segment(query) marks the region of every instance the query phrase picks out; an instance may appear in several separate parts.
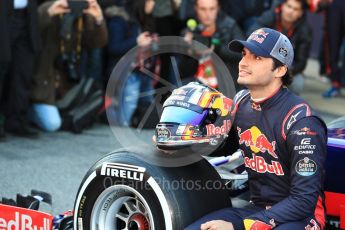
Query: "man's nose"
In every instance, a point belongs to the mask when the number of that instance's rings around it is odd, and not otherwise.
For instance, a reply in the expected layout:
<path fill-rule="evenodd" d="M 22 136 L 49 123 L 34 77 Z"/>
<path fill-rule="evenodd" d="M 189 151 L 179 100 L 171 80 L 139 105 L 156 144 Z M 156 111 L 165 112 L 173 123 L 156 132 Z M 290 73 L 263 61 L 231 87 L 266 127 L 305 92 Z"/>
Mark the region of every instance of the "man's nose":
<path fill-rule="evenodd" d="M 247 64 L 247 60 L 245 56 L 243 56 L 240 61 L 239 64 L 239 66 L 246 66 Z"/>

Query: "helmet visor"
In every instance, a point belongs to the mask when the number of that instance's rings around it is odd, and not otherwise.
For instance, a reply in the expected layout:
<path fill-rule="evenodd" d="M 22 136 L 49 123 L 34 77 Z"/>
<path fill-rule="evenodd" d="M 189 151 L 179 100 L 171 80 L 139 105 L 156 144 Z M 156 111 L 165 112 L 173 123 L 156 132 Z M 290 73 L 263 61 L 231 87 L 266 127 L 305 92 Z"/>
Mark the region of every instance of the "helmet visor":
<path fill-rule="evenodd" d="M 205 110 L 201 113 L 198 113 L 194 111 L 180 107 L 174 106 L 169 106 L 165 107 L 161 116 L 160 122 L 169 122 L 183 124 L 187 124 L 196 126 L 201 124 L 200 123 L 203 121 L 207 114 L 207 110 Z"/>

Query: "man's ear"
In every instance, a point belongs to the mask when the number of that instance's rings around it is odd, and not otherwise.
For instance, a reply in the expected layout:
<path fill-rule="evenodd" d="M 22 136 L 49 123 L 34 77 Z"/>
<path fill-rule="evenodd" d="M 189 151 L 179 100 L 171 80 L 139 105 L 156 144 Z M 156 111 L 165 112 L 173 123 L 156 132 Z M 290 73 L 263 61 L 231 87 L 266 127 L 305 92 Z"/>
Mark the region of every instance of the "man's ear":
<path fill-rule="evenodd" d="M 285 75 L 288 70 L 287 66 L 283 65 L 281 66 L 280 66 L 274 70 L 275 76 L 275 77 L 280 78 L 281 78 Z"/>

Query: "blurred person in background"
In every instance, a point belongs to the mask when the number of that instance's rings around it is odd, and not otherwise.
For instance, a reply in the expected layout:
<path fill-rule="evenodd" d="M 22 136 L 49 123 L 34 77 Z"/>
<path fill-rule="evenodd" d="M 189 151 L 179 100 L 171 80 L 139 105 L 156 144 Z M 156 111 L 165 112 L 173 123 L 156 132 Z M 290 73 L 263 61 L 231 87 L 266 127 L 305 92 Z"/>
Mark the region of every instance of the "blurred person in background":
<path fill-rule="evenodd" d="M 180 32 L 183 28 L 183 24 L 181 22 L 178 18 L 178 14 L 181 3 L 182 0 L 148 0 L 149 4 L 153 6 L 152 15 L 154 21 L 155 27 L 155 32 L 160 36 L 178 36 Z M 171 83 L 176 85 L 176 78 L 173 71 L 171 61 L 171 57 L 176 56 L 171 53 L 161 53 L 159 56 L 161 63 L 160 77 L 165 80 Z M 158 83 L 156 88 L 164 87 L 165 85 Z"/>
<path fill-rule="evenodd" d="M 136 45 L 136 39 L 139 34 L 140 28 L 138 24 L 131 16 L 122 0 L 113 0 L 113 5 L 108 7 L 104 9 L 108 32 L 109 36 L 108 43 L 106 49 L 107 62 L 106 65 L 106 71 L 104 83 L 107 83 L 111 73 L 113 69 L 117 63 L 122 57 L 127 52 Z"/>
<path fill-rule="evenodd" d="M 40 54 L 37 65 L 35 69 L 33 87 L 31 94 L 31 98 L 33 105 L 29 115 L 32 121 L 43 130 L 48 131 L 55 131 L 59 129 L 62 121 L 57 107 L 55 103 L 58 98 L 63 96 L 70 87 L 66 83 L 72 74 L 60 66 L 62 64 L 65 66 L 74 67 L 68 69 L 77 72 L 80 64 L 80 55 L 82 50 L 88 48 L 96 48 L 103 47 L 107 41 L 107 32 L 106 27 L 101 9 L 96 0 L 86 0 L 87 6 L 81 13 L 83 19 L 72 21 L 71 27 L 63 27 L 64 18 L 74 19 L 75 15 L 71 11 L 67 0 L 59 0 L 55 1 L 48 1 L 42 4 L 39 8 L 39 22 L 40 30 L 43 41 L 43 50 Z M 70 58 L 74 52 L 76 59 L 71 63 L 69 59 L 65 60 L 61 57 L 66 57 Z"/>
<path fill-rule="evenodd" d="M 240 55 L 238 53 L 234 52 L 228 50 L 227 46 L 229 42 L 234 39 L 244 39 L 244 35 L 241 29 L 237 24 L 235 20 L 221 12 L 220 6 L 218 0 L 196 0 L 195 3 L 194 8 L 196 16 L 196 20 L 198 25 L 194 28 L 187 28 L 184 38 L 186 42 L 191 44 L 193 39 L 194 40 L 198 41 L 209 47 L 214 46 L 214 52 L 224 61 L 228 68 L 235 83 L 237 78 L 238 72 L 238 63 L 240 59 Z M 189 65 L 187 68 L 191 69 Z"/>
<path fill-rule="evenodd" d="M 263 13 L 256 21 L 251 30 L 252 31 L 261 27 L 267 27 L 272 28 L 286 35 L 290 40 L 293 46 L 295 53 L 294 61 L 291 68 L 289 69 L 290 73 L 293 77 L 293 81 L 289 88 L 295 93 L 298 94 L 303 91 L 304 83 L 304 77 L 303 72 L 306 66 L 309 55 L 312 39 L 312 31 L 306 19 L 306 13 L 308 9 L 308 5 L 306 0 L 285 0 L 282 4 L 278 5 L 275 9 L 269 10 Z"/>
<path fill-rule="evenodd" d="M 119 107 L 120 109 L 113 115 L 117 118 L 111 118 L 116 120 L 119 125 L 131 125 L 135 110 L 139 111 L 143 108 L 147 108 L 153 100 L 154 91 L 153 84 L 153 79 L 142 72 L 143 68 L 155 73 L 155 75 L 159 76 L 158 57 L 149 57 L 153 48 L 154 44 L 158 38 L 155 32 L 154 20 L 152 14 L 155 4 L 153 0 L 138 0 L 134 2 L 127 2 L 115 0 L 115 5 L 106 9 L 105 14 L 108 22 L 109 40 L 107 48 L 107 76 L 108 78 L 119 60 L 131 49 L 138 45 L 137 55 L 135 60 L 129 60 L 128 66 L 132 66 L 133 69 L 128 76 L 122 76 L 124 81 L 123 87 L 118 89 L 119 98 L 122 98 Z M 147 96 L 140 96 L 144 94 Z"/>
<path fill-rule="evenodd" d="M 106 61 L 106 56 L 108 55 L 104 54 L 103 46 L 102 48 L 98 47 L 100 48 L 92 48 L 84 49 L 82 52 L 82 64 L 81 68 L 82 74 L 83 75 L 88 78 L 92 78 L 96 80 L 98 83 L 103 84 L 104 82 L 104 78 L 107 74 L 105 69 L 107 60 Z M 97 0 L 98 3 L 101 8 L 104 15 L 105 15 L 105 9 L 112 6 L 116 5 L 116 2 L 123 2 L 120 4 L 124 4 L 125 1 L 130 1 L 128 0 Z"/>
<path fill-rule="evenodd" d="M 149 1 L 148 5 L 149 4 L 153 6 L 152 13 L 152 15 L 154 19 L 156 27 L 156 32 L 161 36 L 169 36 L 178 35 L 180 29 L 178 24 L 176 15 L 180 6 L 181 2 L 181 0 L 147 0 Z"/>
<path fill-rule="evenodd" d="M 181 21 L 182 25 L 185 25 L 188 19 L 191 18 L 195 18 L 194 4 L 194 0 L 181 0 L 181 2 L 179 5 L 177 15 L 178 19 Z"/>
<path fill-rule="evenodd" d="M 27 118 L 27 114 L 29 107 L 29 96 L 35 57 L 39 50 L 41 44 L 38 29 L 37 8 L 37 4 L 36 0 L 0 0 L 0 48 L 1 52 L 0 59 L 0 139 L 5 137 L 5 131 L 17 136 L 28 137 L 37 137 L 38 133 L 29 126 L 29 122 Z"/>
<path fill-rule="evenodd" d="M 330 67 L 330 72 L 331 88 L 324 92 L 323 97 L 328 98 L 336 97 L 340 95 L 340 90 L 345 81 L 345 76 L 343 76 L 341 69 L 339 66 L 339 62 L 341 46 L 343 42 L 345 31 L 344 33 L 345 21 L 344 17 L 345 13 L 345 1 L 341 0 L 333 0 L 329 5 L 327 15 L 328 19 L 327 28 L 327 38 L 329 43 L 330 61 L 329 59 Z M 341 64 L 344 65 L 344 63 Z"/>
<path fill-rule="evenodd" d="M 268 10 L 282 2 L 284 0 L 230 0 L 232 1 L 225 0 L 221 0 L 220 2 L 222 10 L 230 16 L 234 18 L 239 25 L 243 30 L 247 37 L 253 31 L 249 31 L 255 22 L 256 18 L 260 16 L 264 11 Z"/>
<path fill-rule="evenodd" d="M 328 13 L 328 9 L 329 5 L 332 0 L 308 0 L 308 3 L 310 7 L 310 11 L 313 13 L 317 13 L 322 19 L 321 35 L 320 48 L 318 56 L 319 66 L 320 66 L 319 71 L 320 79 L 322 82 L 329 83 L 329 76 L 331 71 L 330 56 L 330 46 L 328 36 L 328 20 L 329 16 Z"/>

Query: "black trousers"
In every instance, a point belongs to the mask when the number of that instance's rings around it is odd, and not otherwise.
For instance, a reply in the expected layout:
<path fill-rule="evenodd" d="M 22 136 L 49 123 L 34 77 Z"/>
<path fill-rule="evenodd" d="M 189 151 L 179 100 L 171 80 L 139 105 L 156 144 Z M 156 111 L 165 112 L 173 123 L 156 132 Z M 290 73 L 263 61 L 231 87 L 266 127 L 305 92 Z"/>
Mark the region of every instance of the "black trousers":
<path fill-rule="evenodd" d="M 31 46 L 29 32 L 28 28 L 29 24 L 26 19 L 25 15 L 14 15 L 11 19 L 10 31 L 11 47 L 11 61 L 4 63 L 0 63 L 0 94 L 1 110 L 6 118 L 6 125 L 22 125 L 27 123 L 27 112 L 29 108 L 30 93 L 30 89 L 33 71 L 35 56 Z"/>
<path fill-rule="evenodd" d="M 331 77 L 332 83 L 340 85 L 342 76 L 341 74 L 341 70 L 338 64 L 339 63 L 340 51 L 339 53 L 342 43 L 343 39 L 345 35 L 345 0 L 334 0 L 330 6 L 328 14 L 329 19 L 328 22 L 328 34 L 330 50 Z"/>

